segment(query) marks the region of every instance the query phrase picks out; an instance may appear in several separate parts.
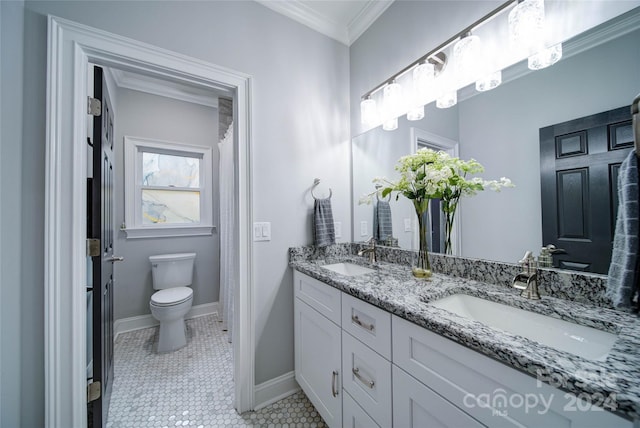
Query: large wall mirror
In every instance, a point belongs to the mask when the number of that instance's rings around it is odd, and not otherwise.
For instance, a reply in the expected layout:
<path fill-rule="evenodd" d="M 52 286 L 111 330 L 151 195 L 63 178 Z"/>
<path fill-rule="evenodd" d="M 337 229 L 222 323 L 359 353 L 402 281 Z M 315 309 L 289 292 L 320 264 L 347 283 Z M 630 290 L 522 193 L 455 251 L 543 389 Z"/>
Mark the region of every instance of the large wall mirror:
<path fill-rule="evenodd" d="M 517 64 L 504 71 L 504 84 L 489 92 L 475 93 L 469 87 L 459 91 L 457 105 L 448 109 L 437 109 L 432 103 L 425 107 L 425 118 L 411 123 L 402 116 L 397 130 L 388 132 L 378 127 L 352 138 L 353 241 L 361 241 L 372 235 L 373 206 L 359 203 L 361 196 L 374 190 L 372 179 L 377 177 L 397 178 L 394 167 L 400 156 L 414 152 L 421 142 L 457 144 L 458 156 L 463 159 L 475 158 L 486 168 L 481 177 L 488 179 L 510 178 L 517 187 L 498 192 L 486 191 L 461 201 L 458 212 L 457 232 L 454 241 L 455 254 L 466 257 L 509 262 L 518 261 L 527 249 L 537 255 L 544 244 L 542 234 L 541 197 L 546 190 L 540 186 L 540 128 L 629 105 L 640 90 L 640 8 L 636 8 L 564 43 L 564 58 L 552 67 L 530 73 L 524 64 Z M 398 201 L 392 199 L 393 236 L 401 248 L 415 249 L 417 243 L 415 214 L 411 204 L 401 197 Z"/>

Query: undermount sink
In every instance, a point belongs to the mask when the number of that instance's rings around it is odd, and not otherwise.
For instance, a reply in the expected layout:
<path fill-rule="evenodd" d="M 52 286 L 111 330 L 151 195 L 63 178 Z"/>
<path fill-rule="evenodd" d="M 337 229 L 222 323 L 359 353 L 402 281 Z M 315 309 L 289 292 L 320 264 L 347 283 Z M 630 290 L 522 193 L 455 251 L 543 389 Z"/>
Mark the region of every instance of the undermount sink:
<path fill-rule="evenodd" d="M 558 350 L 567 352 L 590 360 L 605 361 L 617 338 L 616 335 L 593 328 L 583 326 L 566 321 L 483 299 L 463 294 L 455 294 L 429 303 L 434 306 L 456 314 L 462 317 L 479 322 L 495 329 L 522 336 Z"/>
<path fill-rule="evenodd" d="M 344 262 L 342 263 L 338 263 L 326 265 L 322 266 L 322 268 L 327 269 L 340 274 L 347 276 L 356 276 L 374 272 L 374 270 L 369 268 L 358 265 L 353 263 Z"/>

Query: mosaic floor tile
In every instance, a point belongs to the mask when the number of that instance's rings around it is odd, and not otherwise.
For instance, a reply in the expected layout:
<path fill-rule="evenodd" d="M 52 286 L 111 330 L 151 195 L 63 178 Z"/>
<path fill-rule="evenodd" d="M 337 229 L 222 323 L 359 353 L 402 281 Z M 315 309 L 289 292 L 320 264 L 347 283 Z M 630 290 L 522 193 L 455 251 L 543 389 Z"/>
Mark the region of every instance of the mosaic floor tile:
<path fill-rule="evenodd" d="M 327 426 L 302 391 L 259 410 L 238 415 L 233 407 L 232 353 L 231 346 L 215 315 L 209 315 L 187 321 L 188 345 L 174 353 L 156 354 L 158 328 L 139 330 L 119 335 L 115 344 L 115 365 L 114 382 L 106 428 L 146 428 L 193 427 L 198 428 L 231 427 L 318 428 Z"/>

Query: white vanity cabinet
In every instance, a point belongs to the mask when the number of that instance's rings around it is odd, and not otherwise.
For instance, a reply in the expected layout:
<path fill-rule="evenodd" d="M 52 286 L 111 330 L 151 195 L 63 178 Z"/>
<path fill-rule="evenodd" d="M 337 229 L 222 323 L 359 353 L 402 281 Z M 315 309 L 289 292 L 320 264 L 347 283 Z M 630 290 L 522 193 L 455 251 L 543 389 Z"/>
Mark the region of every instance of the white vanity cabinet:
<path fill-rule="evenodd" d="M 584 400 L 549 385 L 468 348 L 294 270 L 295 308 L 295 365 L 296 379 L 329 427 L 369 428 L 476 427 L 633 428 L 634 423 L 601 409 L 592 409 L 587 399 L 599 400 L 597 394 Z"/>
<path fill-rule="evenodd" d="M 338 427 L 342 425 L 341 354 L 340 302 L 342 297 L 340 291 L 321 282 L 294 271 L 294 293 L 295 379 L 329 427 Z"/>

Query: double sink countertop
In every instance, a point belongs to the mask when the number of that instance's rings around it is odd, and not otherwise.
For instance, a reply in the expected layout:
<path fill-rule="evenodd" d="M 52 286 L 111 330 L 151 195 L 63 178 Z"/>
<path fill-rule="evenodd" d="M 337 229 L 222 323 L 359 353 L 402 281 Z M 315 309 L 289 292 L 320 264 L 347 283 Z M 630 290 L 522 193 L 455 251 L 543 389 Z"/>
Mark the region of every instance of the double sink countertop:
<path fill-rule="evenodd" d="M 368 264 L 364 258 L 352 255 L 315 259 L 292 258 L 289 263 L 292 268 L 369 303 L 503 363 L 542 380 L 552 379 L 552 385 L 586 398 L 591 402 L 630 419 L 640 418 L 640 319 L 635 314 L 544 296 L 539 301 L 528 300 L 519 296 L 519 290 L 478 281 L 434 273 L 429 280 L 415 279 L 409 266 L 384 262 Z M 552 348 L 521 336 L 505 332 L 436 307 L 428 303 L 456 294 L 465 294 L 616 334 L 618 338 L 605 361 L 594 361 Z M 321 266 L 340 262 L 354 263 L 371 268 L 374 272 L 353 276 L 347 276 L 326 269 Z"/>

